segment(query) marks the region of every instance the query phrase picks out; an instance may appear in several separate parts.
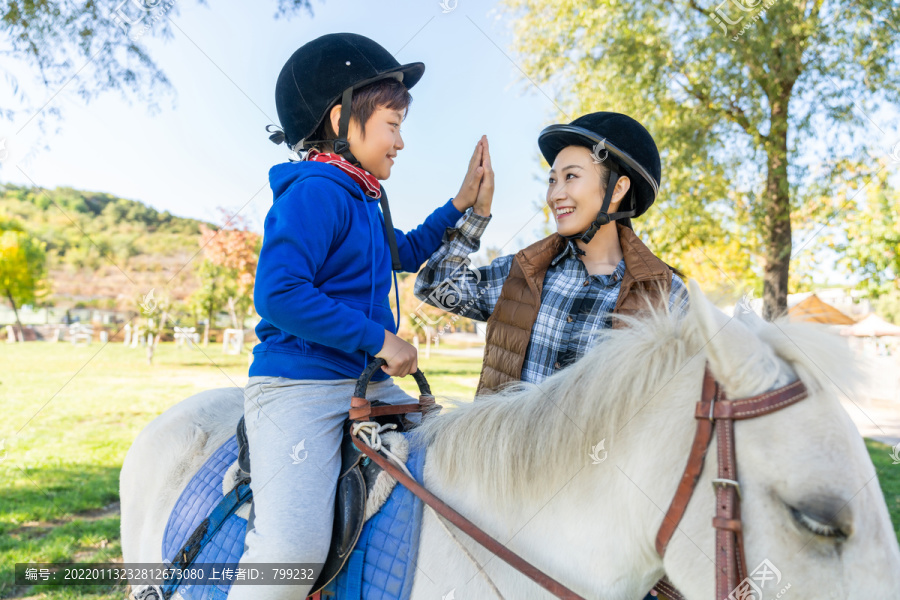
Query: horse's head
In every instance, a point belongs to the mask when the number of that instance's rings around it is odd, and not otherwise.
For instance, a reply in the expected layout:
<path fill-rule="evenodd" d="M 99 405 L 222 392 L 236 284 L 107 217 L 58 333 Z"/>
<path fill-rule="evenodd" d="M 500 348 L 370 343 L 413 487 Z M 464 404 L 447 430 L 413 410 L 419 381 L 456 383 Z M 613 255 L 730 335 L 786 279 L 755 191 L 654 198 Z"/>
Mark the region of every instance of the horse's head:
<path fill-rule="evenodd" d="M 630 599 L 647 590 L 664 571 L 691 600 L 709 600 L 715 588 L 714 492 L 711 484 L 717 470 L 715 439 L 707 455 L 702 475 L 663 560 L 655 549 L 655 537 L 686 465 L 697 421 L 694 416 L 706 364 L 731 400 L 754 396 L 801 378 L 810 393 L 807 398 L 771 414 L 735 422 L 737 477 L 741 485 L 744 540 L 749 571 L 763 563 L 770 572 L 759 576 L 764 598 L 773 598 L 790 584 L 790 598 L 875 598 L 900 589 L 900 553 L 875 472 L 861 438 L 840 403 L 839 395 L 852 392 L 853 357 L 841 339 L 809 324 L 769 323 L 740 311 L 734 319 L 720 312 L 692 283 L 689 315 L 680 319 L 663 311 L 650 310 L 638 317 L 623 317 L 630 326 L 600 332 L 601 340 L 580 360 L 538 384 L 521 384 L 447 412 L 422 425 L 419 438 L 430 446 L 425 482 L 444 500 L 561 581 L 587 597 Z M 525 592 L 521 576 L 493 561 L 490 575 L 514 597 L 542 597 Z M 464 569 L 467 559 L 456 557 L 452 565 Z"/>
<path fill-rule="evenodd" d="M 742 494 L 742 518 L 748 571 L 753 572 L 759 564 L 770 574 L 757 573 L 754 585 L 762 587 L 765 598 L 773 597 L 789 585 L 791 598 L 876 598 L 900 591 L 900 552 L 876 474 L 862 439 L 839 400 L 856 404 L 854 358 L 842 339 L 818 326 L 778 321 L 769 324 L 739 305 L 732 318 L 713 307 L 692 281 L 690 313 L 685 324 L 690 346 L 698 349 L 731 400 L 753 396 L 800 378 L 809 390 L 809 398 L 770 414 L 735 423 L 737 467 Z M 709 480 L 716 475 L 715 440 L 706 458 L 703 475 L 686 514 L 681 530 L 692 538 L 668 549 L 664 566 L 675 584 L 691 598 L 707 598 L 713 581 L 711 551 L 715 543 L 710 521 L 714 504 Z M 698 565 L 705 575 L 697 579 Z"/>

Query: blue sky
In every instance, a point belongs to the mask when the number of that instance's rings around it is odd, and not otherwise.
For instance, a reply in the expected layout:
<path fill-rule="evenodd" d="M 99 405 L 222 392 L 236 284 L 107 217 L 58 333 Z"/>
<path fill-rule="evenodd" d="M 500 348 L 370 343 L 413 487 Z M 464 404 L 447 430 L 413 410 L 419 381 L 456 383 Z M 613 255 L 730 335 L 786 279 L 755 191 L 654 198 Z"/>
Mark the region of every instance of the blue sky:
<path fill-rule="evenodd" d="M 218 205 L 243 214 L 259 232 L 272 199 L 267 180 L 268 168 L 287 159 L 286 147 L 269 143 L 264 126 L 277 122 L 273 85 L 284 62 L 299 45 L 328 32 L 351 31 L 374 38 L 404 62 L 424 61 L 426 74 L 413 91 L 414 102 L 403 128 L 405 145 L 386 185 L 397 226 L 409 230 L 458 190 L 471 151 L 482 133 L 489 136 L 496 175 L 495 216 L 483 239 L 483 247 L 498 247 L 507 254 L 538 238 L 543 218 L 537 208 L 547 189 L 535 138 L 546 124 L 571 120 L 560 113 L 553 99 L 526 79 L 511 53 L 511 24 L 493 1 L 446 0 L 454 9 L 446 14 L 437 0 L 400 1 L 313 0 L 314 16 L 302 11 L 290 19 L 274 20 L 275 0 L 252 4 L 235 0 L 213 0 L 208 8 L 191 1 L 177 4 L 166 16 L 173 21 L 174 39 L 164 41 L 147 35 L 140 40 L 171 81 L 176 94 L 174 102 L 162 101 L 162 110 L 152 115 L 145 103 L 128 104 L 113 92 L 86 104 L 71 89 L 45 90 L 22 65 L 12 67 L 38 107 L 48 100 L 65 113 L 59 134 L 43 141 L 37 122 L 0 123 L 0 138 L 6 137 L 11 159 L 0 162 L 0 180 L 24 185 L 63 186 L 106 192 L 140 201 L 175 214 L 219 222 Z M 873 115 L 885 128 L 885 149 L 896 141 L 896 111 Z M 820 138 L 806 154 L 815 163 L 826 151 Z M 834 278 L 826 263 L 815 279 Z M 42 141 L 49 144 L 51 151 L 39 150 Z M 108 0 L 111 11 L 121 0 Z"/>
<path fill-rule="evenodd" d="M 425 76 L 413 90 L 414 102 L 403 129 L 405 145 L 386 185 L 397 226 L 405 230 L 418 225 L 434 208 L 456 194 L 475 143 L 483 133 L 489 135 L 496 174 L 495 218 L 484 239 L 484 246 L 503 246 L 508 253 L 537 238 L 542 218 L 535 209 L 545 192 L 536 139 L 543 126 L 562 118 L 551 100 L 529 83 L 508 56 L 511 37 L 506 20 L 492 13 L 495 3 L 460 0 L 454 10 L 444 14 L 438 1 L 366 2 L 355 0 L 313 0 L 314 17 L 303 11 L 290 19 L 274 20 L 275 2 L 257 3 L 215 0 L 206 8 L 189 1 L 178 5 L 179 12 L 169 14 L 176 25 L 173 40 L 163 41 L 147 35 L 141 39 L 178 93 L 173 104 L 164 100 L 161 113 L 151 115 L 144 104 L 127 105 L 117 94 L 108 94 L 88 104 L 65 88 L 51 101 L 65 112 L 60 134 L 49 141 L 52 150 L 34 152 L 18 162 L 0 162 L 0 180 L 26 185 L 67 186 L 110 193 L 137 200 L 178 215 L 218 221 L 217 205 L 242 210 L 259 228 L 273 199 L 266 178 L 270 166 L 286 160 L 286 146 L 276 146 L 268 140 L 265 125 L 277 122 L 273 85 L 283 64 L 296 48 L 319 35 L 347 30 L 374 38 L 404 62 L 425 62 Z M 9 141 L 11 157 L 22 156 L 38 141 L 39 129 L 34 121 Z M 30 92 L 36 100 L 53 94 L 36 86 Z M 23 123 L 2 123 L 6 134 L 19 130 Z M 30 81 L 23 69 L 22 82 Z"/>

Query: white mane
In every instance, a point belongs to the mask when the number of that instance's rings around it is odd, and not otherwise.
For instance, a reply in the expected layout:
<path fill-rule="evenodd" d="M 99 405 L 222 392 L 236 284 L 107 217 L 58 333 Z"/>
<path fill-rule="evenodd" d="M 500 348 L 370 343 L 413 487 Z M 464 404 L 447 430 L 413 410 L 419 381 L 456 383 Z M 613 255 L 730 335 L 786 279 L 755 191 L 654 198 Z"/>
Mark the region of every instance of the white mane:
<path fill-rule="evenodd" d="M 599 331 L 600 340 L 581 360 L 538 384 L 517 383 L 492 396 L 482 397 L 428 420 L 417 428 L 416 442 L 452 448 L 452 452 L 441 452 L 433 464 L 448 482 L 479 479 L 479 488 L 496 501 L 504 503 L 538 500 L 545 489 L 560 489 L 572 475 L 573 466 L 588 464 L 591 446 L 604 439 L 612 442 L 617 432 L 649 401 L 680 403 L 688 410 L 700 397 L 671 398 L 660 393 L 664 389 L 699 389 L 705 357 L 727 352 L 735 374 L 713 370 L 727 391 L 731 382 L 736 390 L 745 388 L 752 379 L 754 393 L 773 387 L 784 374 L 775 356 L 788 363 L 809 387 L 811 395 L 829 388 L 828 378 L 847 371 L 852 361 L 845 343 L 814 325 L 782 322 L 776 325 L 742 314 L 731 320 L 706 301 L 693 281 L 689 316 L 680 318 L 664 309 L 648 309 L 640 318 L 622 317 L 628 327 Z M 711 319 L 722 319 L 729 327 L 713 325 Z"/>

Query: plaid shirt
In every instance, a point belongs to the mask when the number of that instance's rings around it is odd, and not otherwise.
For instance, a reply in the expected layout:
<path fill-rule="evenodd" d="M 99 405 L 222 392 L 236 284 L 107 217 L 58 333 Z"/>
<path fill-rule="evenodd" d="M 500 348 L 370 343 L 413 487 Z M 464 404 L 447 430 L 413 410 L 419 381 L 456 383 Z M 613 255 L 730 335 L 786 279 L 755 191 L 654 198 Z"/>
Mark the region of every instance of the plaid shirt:
<path fill-rule="evenodd" d="M 536 384 L 582 357 L 597 342 L 596 330 L 610 328 L 626 266 L 624 257 L 610 275 L 590 275 L 575 253 L 575 244 L 571 240 L 562 253 L 554 258 L 545 276 L 540 308 L 534 324 L 520 379 Z M 441 246 L 431 257 L 417 276 L 414 293 L 421 300 L 445 311 L 484 322 L 490 317 L 499 298 L 501 289 L 509 274 L 514 254 L 497 258 L 489 265 L 472 270 L 468 256 L 479 249 L 481 236 L 491 218 L 476 215 L 470 208 L 453 228 L 447 229 Z M 688 296 L 683 281 L 673 272 L 669 302 L 669 311 L 687 312 Z"/>

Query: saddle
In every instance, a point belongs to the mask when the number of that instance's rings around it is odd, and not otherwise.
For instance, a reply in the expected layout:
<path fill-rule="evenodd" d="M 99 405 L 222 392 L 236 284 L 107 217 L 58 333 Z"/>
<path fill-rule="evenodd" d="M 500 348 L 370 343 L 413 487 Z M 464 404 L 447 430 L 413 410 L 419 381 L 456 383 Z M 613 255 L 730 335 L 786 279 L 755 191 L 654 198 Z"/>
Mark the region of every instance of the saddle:
<path fill-rule="evenodd" d="M 365 522 L 370 515 L 366 514 L 367 500 L 377 484 L 380 474 L 384 473 L 383 468 L 362 454 L 353 442 L 350 430 L 354 420 L 349 419 L 344 423 L 341 445 L 341 468 L 336 490 L 332 539 L 324 566 L 309 594 L 311 597 L 329 584 L 341 571 L 356 545 Z M 396 407 L 377 400 L 365 401 L 365 392 L 360 393 L 358 386 L 356 396 L 366 402 L 366 420 L 375 421 L 381 425 L 394 424 L 397 432 L 407 432 L 416 425 L 403 414 L 384 414 L 378 407 L 392 407 L 388 411 Z M 245 422 L 243 415 L 237 424 L 238 462 L 239 474 L 234 478 L 240 482 L 251 480 L 251 460 Z M 420 399 L 420 405 L 405 405 L 411 407 L 426 405 L 436 406 L 429 390 Z M 251 500 L 251 508 L 248 520 L 248 529 L 252 527 L 253 513 Z"/>

